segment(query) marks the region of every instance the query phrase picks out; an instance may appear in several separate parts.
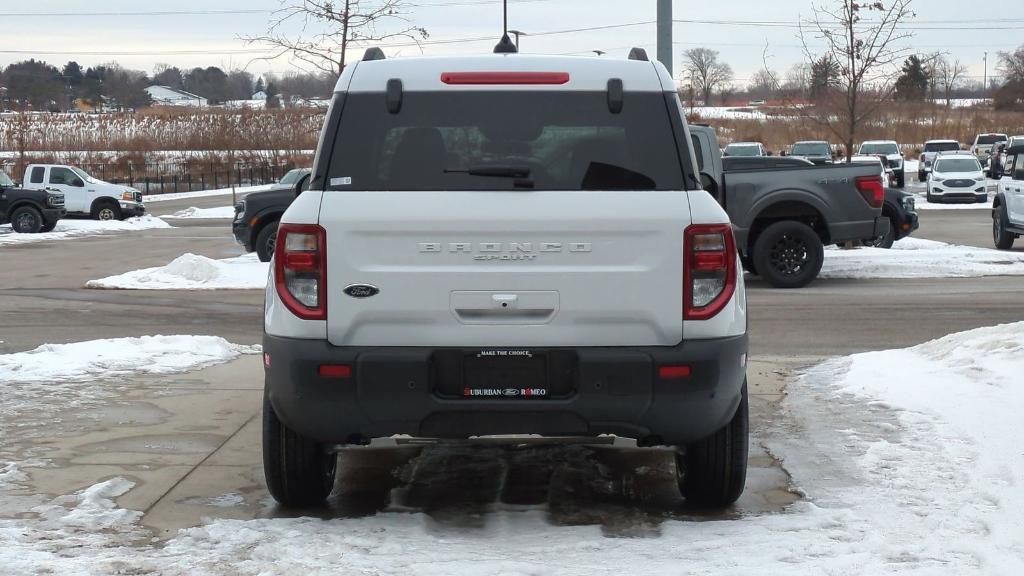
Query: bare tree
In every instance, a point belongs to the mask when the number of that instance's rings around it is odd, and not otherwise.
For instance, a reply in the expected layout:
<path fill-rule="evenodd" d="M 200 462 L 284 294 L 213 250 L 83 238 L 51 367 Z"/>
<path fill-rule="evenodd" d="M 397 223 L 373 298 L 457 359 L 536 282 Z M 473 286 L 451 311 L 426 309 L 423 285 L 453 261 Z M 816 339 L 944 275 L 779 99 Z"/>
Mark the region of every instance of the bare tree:
<path fill-rule="evenodd" d="M 406 0 L 281 0 L 281 6 L 271 17 L 266 34 L 242 38 L 248 43 L 267 45 L 274 53 L 260 59 L 271 60 L 288 55 L 321 71 L 339 75 L 347 65 L 349 49 L 357 45 L 385 41 L 390 39 L 403 38 L 417 45 L 428 36 L 427 29 L 409 24 L 407 8 L 412 5 Z M 301 31 L 293 35 L 286 30 L 297 24 L 301 25 Z"/>
<path fill-rule="evenodd" d="M 768 100 L 774 97 L 778 91 L 780 87 L 775 73 L 769 69 L 764 69 L 755 72 L 748 84 L 748 92 L 757 98 L 764 100 Z"/>
<path fill-rule="evenodd" d="M 801 97 L 805 96 L 808 91 L 810 86 L 811 68 L 810 64 L 802 62 L 793 65 L 786 74 L 784 81 L 781 88 L 792 95 L 794 94 Z"/>
<path fill-rule="evenodd" d="M 936 62 L 934 70 L 937 80 L 941 85 L 944 91 L 947 108 L 951 106 L 952 93 L 962 81 L 969 69 L 958 60 L 951 61 L 946 58 L 942 58 Z"/>
<path fill-rule="evenodd" d="M 893 79 L 899 74 L 899 65 L 910 50 L 901 42 L 912 37 L 912 33 L 901 31 L 901 24 L 915 16 L 910 7 L 912 0 L 833 0 L 829 6 L 819 5 L 813 7 L 813 17 L 800 21 L 800 35 L 808 62 L 821 61 L 823 54 L 812 51 L 811 44 L 816 41 L 825 44 L 824 56 L 835 62 L 839 74 L 836 80 L 836 88 L 829 90 L 811 117 L 845 143 L 847 149 L 852 151 L 859 126 L 874 113 L 892 95 L 894 88 Z"/>
<path fill-rule="evenodd" d="M 999 69 L 1003 74 L 1008 82 L 1024 82 L 1024 45 L 1022 45 L 1012 52 L 999 52 Z"/>
<path fill-rule="evenodd" d="M 733 71 L 728 64 L 719 61 L 719 51 L 704 48 L 696 48 L 685 51 L 683 55 L 685 60 L 684 70 L 693 77 L 696 88 L 702 92 L 705 106 L 709 106 L 712 93 L 720 87 L 731 83 L 733 76 Z"/>

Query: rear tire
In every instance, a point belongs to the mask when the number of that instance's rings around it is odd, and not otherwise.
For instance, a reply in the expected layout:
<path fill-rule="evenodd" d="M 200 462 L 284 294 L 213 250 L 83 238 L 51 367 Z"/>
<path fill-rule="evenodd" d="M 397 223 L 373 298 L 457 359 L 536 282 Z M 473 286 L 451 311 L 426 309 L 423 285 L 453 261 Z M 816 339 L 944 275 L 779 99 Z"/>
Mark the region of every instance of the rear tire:
<path fill-rule="evenodd" d="M 676 453 L 680 490 L 688 505 L 697 508 L 723 508 L 732 504 L 738 499 L 744 490 L 748 457 L 749 409 L 746 383 L 743 384 L 740 404 L 731 422 L 708 438 L 685 446 L 685 453 Z"/>
<path fill-rule="evenodd" d="M 337 455 L 328 451 L 325 445 L 305 437 L 290 429 L 278 419 L 269 400 L 269 394 L 265 388 L 263 410 L 263 459 L 265 476 L 270 494 L 285 507 L 309 507 L 322 505 L 333 489 L 337 464 Z"/>
<path fill-rule="evenodd" d="M 897 187 L 901 189 L 905 188 L 905 170 L 901 170 L 897 175 Z"/>
<path fill-rule="evenodd" d="M 753 253 L 753 262 L 761 277 L 774 287 L 789 289 L 805 287 L 817 277 L 823 265 L 824 247 L 816 232 L 806 224 L 796 221 L 781 221 L 771 225 L 760 234 L 755 243 Z"/>
<path fill-rule="evenodd" d="M 1015 235 L 1005 229 L 1007 215 L 1005 210 L 1005 206 L 997 206 L 993 211 L 993 237 L 996 248 L 1000 250 L 1008 250 L 1012 249 L 1015 239 Z"/>
<path fill-rule="evenodd" d="M 15 232 L 27 234 L 32 234 L 40 232 L 43 225 L 43 220 L 41 212 L 32 206 L 22 206 L 15 209 L 10 216 L 10 221 L 12 228 Z"/>
<path fill-rule="evenodd" d="M 276 243 L 277 231 L 279 226 L 279 222 L 273 222 L 263 227 L 257 235 L 255 243 L 255 250 L 261 262 L 269 262 L 272 258 L 274 254 Z"/>
<path fill-rule="evenodd" d="M 95 205 L 91 212 L 91 218 L 95 220 L 106 221 L 119 220 L 123 219 L 121 211 L 119 206 L 112 202 L 106 202 Z"/>

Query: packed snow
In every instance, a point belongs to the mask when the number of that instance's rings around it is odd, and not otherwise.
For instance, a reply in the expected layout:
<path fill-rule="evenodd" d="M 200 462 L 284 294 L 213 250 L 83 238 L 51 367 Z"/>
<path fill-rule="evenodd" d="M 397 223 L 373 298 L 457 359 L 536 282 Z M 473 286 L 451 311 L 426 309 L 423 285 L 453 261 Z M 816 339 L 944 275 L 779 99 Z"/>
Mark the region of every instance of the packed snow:
<path fill-rule="evenodd" d="M 242 354 L 257 353 L 257 348 L 233 344 L 219 337 L 209 336 L 159 336 L 107 339 L 64 344 L 46 344 L 31 351 L 0 355 L 0 383 L 30 383 L 55 384 L 65 381 L 91 380 L 136 373 L 155 374 L 180 373 L 232 360 Z"/>
<path fill-rule="evenodd" d="M 86 288 L 145 290 L 205 290 L 228 289 L 262 289 L 266 287 L 269 265 L 260 261 L 255 253 L 227 259 L 217 260 L 198 255 L 187 253 L 163 266 L 132 271 L 123 274 L 87 282 Z"/>
<path fill-rule="evenodd" d="M 825 278 L 944 278 L 1024 275 L 1024 253 L 948 244 L 930 240 L 909 237 L 896 242 L 891 250 L 876 248 L 826 249 L 825 258 L 820 277 Z"/>
<path fill-rule="evenodd" d="M 142 198 L 146 204 L 177 200 L 208 197 L 215 196 L 230 195 L 234 192 L 237 195 L 244 195 L 250 193 L 270 190 L 280 185 L 277 184 L 264 185 L 227 188 L 189 192 L 159 194 L 147 195 Z"/>
<path fill-rule="evenodd" d="M 150 215 L 122 220 L 103 221 L 79 219 L 61 219 L 52 232 L 32 234 L 22 234 L 14 232 L 10 225 L 0 225 L 0 246 L 32 243 L 122 232 L 129 232 L 171 228 L 172 226 L 163 220 Z"/>
<path fill-rule="evenodd" d="M 756 423 L 754 439 L 782 461 L 802 499 L 782 513 L 699 521 L 652 518 L 657 528 L 637 537 L 608 536 L 599 525 L 553 525 L 544 506 L 492 505 L 468 525 L 449 525 L 421 512 L 393 508 L 367 517 L 346 519 L 286 518 L 247 520 L 210 519 L 205 525 L 183 530 L 163 545 L 147 542 L 136 511 L 121 509 L 114 500 L 132 488 L 131 481 L 117 476 L 68 496 L 61 496 L 0 522 L 0 560 L 7 574 L 61 573 L 66 575 L 123 573 L 196 574 L 334 574 L 419 575 L 766 574 L 943 574 L 972 575 L 1017 574 L 1024 570 L 1024 530 L 1019 522 L 1024 496 L 1018 485 L 1024 471 L 1017 424 L 1024 399 L 1018 376 L 1024 372 L 1024 322 L 965 332 L 906 349 L 859 354 L 823 362 L 792 381 L 776 416 Z M 26 481 L 23 467 L 7 464 L 5 492 Z"/>
<path fill-rule="evenodd" d="M 233 206 L 220 206 L 222 207 L 205 208 L 190 207 L 176 212 L 170 215 L 165 215 L 161 218 L 170 219 L 233 219 L 235 215 L 235 211 Z"/>

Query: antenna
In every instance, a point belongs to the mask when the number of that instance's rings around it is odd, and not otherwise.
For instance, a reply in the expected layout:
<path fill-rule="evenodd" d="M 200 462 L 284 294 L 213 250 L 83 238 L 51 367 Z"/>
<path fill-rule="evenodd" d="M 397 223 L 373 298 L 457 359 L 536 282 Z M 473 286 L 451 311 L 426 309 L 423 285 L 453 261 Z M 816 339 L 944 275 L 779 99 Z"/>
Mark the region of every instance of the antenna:
<path fill-rule="evenodd" d="M 503 54 L 518 53 L 518 48 L 511 40 L 508 33 L 508 0 L 503 0 L 503 35 L 501 39 L 494 49 L 494 53 L 499 54 Z"/>

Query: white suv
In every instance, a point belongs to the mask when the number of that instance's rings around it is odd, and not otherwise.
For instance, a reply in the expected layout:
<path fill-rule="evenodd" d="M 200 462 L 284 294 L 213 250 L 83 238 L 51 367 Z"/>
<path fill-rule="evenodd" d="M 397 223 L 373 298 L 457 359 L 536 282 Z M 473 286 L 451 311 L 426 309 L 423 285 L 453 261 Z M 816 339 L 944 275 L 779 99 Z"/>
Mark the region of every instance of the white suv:
<path fill-rule="evenodd" d="M 928 177 L 926 195 L 928 202 L 932 203 L 953 201 L 964 202 L 988 202 L 987 180 L 982 166 L 975 156 L 966 151 L 960 153 L 943 153 L 938 155 L 934 162 L 932 171 Z"/>
<path fill-rule="evenodd" d="M 319 144 L 310 184 L 282 217 L 266 300 L 264 444 L 265 473 L 271 494 L 284 505 L 321 504 L 333 487 L 338 450 L 396 434 L 439 440 L 506 435 L 590 438 L 610 434 L 635 439 L 640 446 L 676 446 L 683 494 L 693 504 L 717 508 L 731 504 L 743 491 L 747 453 L 747 318 L 743 278 L 727 214 L 701 186 L 684 113 L 671 75 L 636 49 L 629 60 L 503 55 L 386 60 L 374 49 L 341 75 Z"/>

